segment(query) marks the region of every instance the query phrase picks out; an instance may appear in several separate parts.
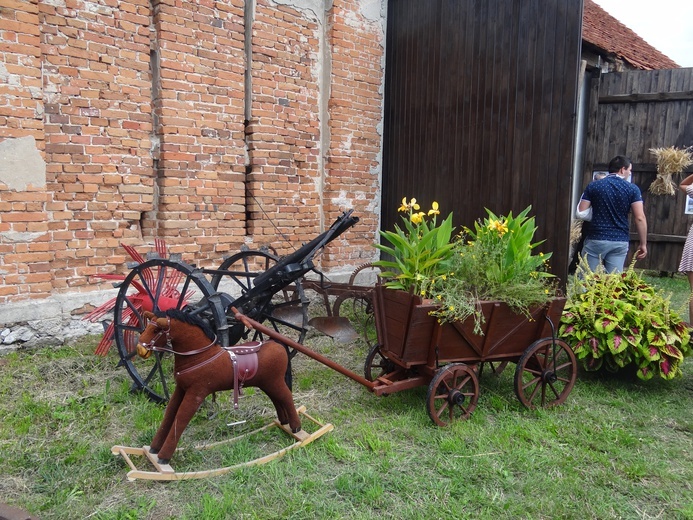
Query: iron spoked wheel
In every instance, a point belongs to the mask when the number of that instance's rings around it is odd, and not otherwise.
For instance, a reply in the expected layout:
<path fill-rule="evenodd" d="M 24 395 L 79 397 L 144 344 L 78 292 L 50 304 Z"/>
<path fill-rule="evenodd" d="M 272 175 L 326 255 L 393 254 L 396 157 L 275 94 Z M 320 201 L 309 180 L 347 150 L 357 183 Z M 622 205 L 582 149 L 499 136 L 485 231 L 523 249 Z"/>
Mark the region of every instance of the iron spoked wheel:
<path fill-rule="evenodd" d="M 572 350 L 564 341 L 551 338 L 545 338 L 537 341 L 527 348 L 518 361 L 515 373 L 515 391 L 518 398 L 525 407 L 533 409 L 538 406 L 548 407 L 564 403 L 573 387 L 577 376 L 577 363 L 576 358 Z"/>
<path fill-rule="evenodd" d="M 222 263 L 217 271 L 212 274 L 211 281 L 212 286 L 217 290 L 222 280 L 230 279 L 234 283 L 235 287 L 230 288 L 240 290 L 240 294 L 246 294 L 253 286 L 253 282 L 256 277 L 266 271 L 277 263 L 278 257 L 272 253 L 260 250 L 246 250 L 235 254 L 225 259 Z M 238 295 L 232 293 L 231 295 L 235 297 Z"/>
<path fill-rule="evenodd" d="M 275 254 L 261 250 L 245 250 L 235 254 L 224 260 L 218 270 L 208 272 L 212 275 L 211 283 L 215 290 L 230 291 L 231 302 L 229 307 L 233 306 L 247 316 L 261 323 L 267 323 L 273 330 L 302 344 L 308 331 L 308 302 L 299 279 L 291 287 L 277 287 L 276 292 L 265 291 L 259 292 L 253 282 L 260 275 L 275 266 L 280 259 Z M 231 345 L 238 343 L 241 339 L 264 340 L 264 335 L 256 331 L 250 332 L 232 316 L 229 308 L 228 314 L 229 337 Z M 289 363 L 285 377 L 288 387 L 292 387 L 291 365 Z M 297 352 L 287 347 L 290 362 Z"/>
<path fill-rule="evenodd" d="M 479 382 L 475 370 L 463 363 L 452 363 L 438 370 L 429 385 L 426 402 L 429 416 L 433 422 L 439 426 L 448 426 L 454 421 L 468 418 L 476 407 L 479 395 Z"/>
<path fill-rule="evenodd" d="M 373 345 L 370 349 L 365 361 L 364 368 L 364 377 L 369 381 L 374 381 L 378 378 L 390 373 L 396 369 L 395 363 L 383 356 L 379 345 Z"/>
<path fill-rule="evenodd" d="M 276 265 L 279 259 L 275 254 L 261 250 L 246 250 L 235 254 L 224 260 L 218 270 L 212 272 L 211 283 L 215 290 L 228 291 L 231 298 L 231 305 L 249 317 L 260 322 L 269 322 L 274 330 L 290 337 L 300 343 L 304 340 L 308 327 L 308 301 L 304 295 L 300 280 L 296 281 L 291 287 L 280 287 L 276 293 L 258 293 L 254 285 L 254 279 Z M 230 331 L 231 345 L 248 336 L 243 326 L 230 317 Z M 264 339 L 260 333 L 255 332 L 251 339 Z"/>
<path fill-rule="evenodd" d="M 140 334 L 146 325 L 143 316 L 143 311 L 162 312 L 172 309 L 184 309 L 209 321 L 212 329 L 225 332 L 226 319 L 219 296 L 199 270 L 180 262 L 162 259 L 153 259 L 135 266 L 120 286 L 114 310 L 114 336 L 120 358 L 119 366 L 124 366 L 133 380 L 132 390 L 145 392 L 151 400 L 158 402 L 167 402 L 173 389 L 173 356 L 156 352 L 146 360 L 137 355 L 136 346 Z M 220 336 L 220 343 L 227 340 Z"/>

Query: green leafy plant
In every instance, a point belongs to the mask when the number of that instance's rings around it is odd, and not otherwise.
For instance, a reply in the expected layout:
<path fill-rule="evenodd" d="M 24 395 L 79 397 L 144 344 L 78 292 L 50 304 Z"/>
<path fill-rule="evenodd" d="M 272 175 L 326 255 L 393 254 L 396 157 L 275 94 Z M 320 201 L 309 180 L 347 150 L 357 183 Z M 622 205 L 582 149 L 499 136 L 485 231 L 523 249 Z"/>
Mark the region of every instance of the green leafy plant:
<path fill-rule="evenodd" d="M 435 278 L 431 278 L 425 290 L 441 307 L 433 313 L 442 321 L 462 321 L 473 315 L 475 320 L 475 332 L 480 333 L 484 318 L 479 305 L 479 301 L 500 301 L 509 305 L 515 312 L 530 316 L 530 309 L 545 304 L 556 295 L 555 278 L 547 270 L 550 253 L 535 252 L 536 248 L 543 242 L 533 242 L 537 228 L 534 217 L 530 217 L 531 205 L 516 216 L 511 212 L 506 216 L 498 216 L 486 208 L 488 217 L 474 223 L 474 231 L 466 227 L 453 243 L 453 252 L 447 264 L 447 272 Z"/>
<path fill-rule="evenodd" d="M 438 225 L 437 218 L 440 213 L 438 203 L 434 201 L 430 210 L 426 213 L 420 211 L 420 206 L 414 197 L 408 203 L 405 196 L 398 211 L 408 213 L 406 217 L 402 216 L 403 228 L 395 225 L 395 231 L 381 231 L 380 235 L 390 244 L 375 244 L 374 247 L 387 254 L 391 259 L 384 259 L 373 263 L 382 269 L 381 275 L 385 280 L 384 285 L 390 288 L 408 291 L 412 290 L 417 294 L 425 295 L 425 287 L 429 284 L 429 280 L 445 272 L 445 261 L 450 257 L 452 248 L 451 239 L 453 231 L 452 220 L 452 212 Z"/>
<path fill-rule="evenodd" d="M 680 364 L 691 351 L 689 330 L 676 311 L 671 309 L 670 296 L 662 294 L 642 279 L 631 264 L 623 273 L 606 274 L 601 266 L 593 273 L 586 262 L 582 262 L 568 292 L 568 298 L 559 329 L 559 335 L 570 345 L 586 370 L 598 370 L 602 368 L 614 372 L 631 365 L 636 366 L 639 379 L 648 380 L 657 375 L 664 379 L 671 379 L 681 374 Z"/>

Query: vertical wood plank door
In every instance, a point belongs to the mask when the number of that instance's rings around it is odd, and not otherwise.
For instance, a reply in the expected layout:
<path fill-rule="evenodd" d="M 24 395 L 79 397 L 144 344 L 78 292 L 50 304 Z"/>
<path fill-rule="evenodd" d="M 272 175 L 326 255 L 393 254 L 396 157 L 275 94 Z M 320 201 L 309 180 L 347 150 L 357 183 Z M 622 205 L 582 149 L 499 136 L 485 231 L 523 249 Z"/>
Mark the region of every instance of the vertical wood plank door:
<path fill-rule="evenodd" d="M 545 240 L 541 250 L 553 253 L 550 270 L 565 283 L 567 277 L 571 210 L 570 199 L 581 36 L 582 1 L 548 0 L 389 0 L 388 5 L 383 163 L 382 229 L 391 229 L 400 219 L 396 212 L 402 197 L 416 197 L 426 209 L 433 200 L 439 202 L 443 215 L 453 210 L 455 225 L 472 227 L 475 220 L 486 217 L 485 207 L 497 214 L 518 213 L 531 204 L 538 228 L 536 240 Z"/>

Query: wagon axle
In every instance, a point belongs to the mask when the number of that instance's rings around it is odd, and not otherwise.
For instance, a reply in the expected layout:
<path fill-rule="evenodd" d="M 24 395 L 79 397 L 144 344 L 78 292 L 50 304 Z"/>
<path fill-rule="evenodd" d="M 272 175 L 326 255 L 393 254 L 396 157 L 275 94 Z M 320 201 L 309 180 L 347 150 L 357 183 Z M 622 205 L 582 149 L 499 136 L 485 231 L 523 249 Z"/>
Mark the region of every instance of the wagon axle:
<path fill-rule="evenodd" d="M 555 382 L 559 379 L 558 378 L 554 371 L 550 370 L 546 370 L 542 372 L 542 382 L 546 384 L 550 384 Z"/>
<path fill-rule="evenodd" d="M 448 401 L 451 406 L 461 406 L 465 404 L 466 398 L 464 394 L 458 390 L 454 389 L 449 393 L 448 397 Z"/>

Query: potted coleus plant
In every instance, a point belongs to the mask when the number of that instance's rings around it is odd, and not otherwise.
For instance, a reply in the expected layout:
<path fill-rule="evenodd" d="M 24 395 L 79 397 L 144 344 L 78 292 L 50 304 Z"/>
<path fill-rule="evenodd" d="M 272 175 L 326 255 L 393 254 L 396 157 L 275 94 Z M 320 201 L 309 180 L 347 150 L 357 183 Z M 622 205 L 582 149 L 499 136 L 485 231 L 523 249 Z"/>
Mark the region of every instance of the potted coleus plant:
<path fill-rule="evenodd" d="M 628 367 L 634 367 L 639 378 L 647 381 L 657 375 L 664 379 L 671 379 L 681 374 L 681 365 L 684 357 L 691 353 L 689 328 L 672 308 L 669 297 L 660 293 L 641 278 L 632 265 L 624 272 L 608 274 L 600 267 L 593 273 L 583 261 L 570 287 L 559 331 L 563 339 L 571 345 L 577 357 L 588 371 L 606 370 L 616 372 Z"/>

